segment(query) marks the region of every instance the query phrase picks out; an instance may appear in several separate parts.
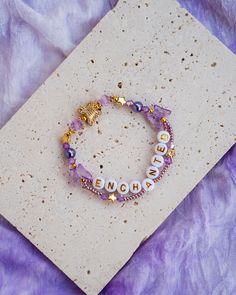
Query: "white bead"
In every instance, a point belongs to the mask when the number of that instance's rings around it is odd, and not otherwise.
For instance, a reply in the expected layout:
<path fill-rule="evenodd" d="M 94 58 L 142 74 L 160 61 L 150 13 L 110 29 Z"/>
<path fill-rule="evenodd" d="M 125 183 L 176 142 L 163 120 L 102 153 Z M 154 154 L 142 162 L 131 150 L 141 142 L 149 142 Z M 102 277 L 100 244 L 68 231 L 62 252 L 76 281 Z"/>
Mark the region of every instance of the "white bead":
<path fill-rule="evenodd" d="M 117 191 L 121 194 L 127 194 L 129 191 L 129 184 L 125 182 L 121 181 L 123 182 L 119 182 L 118 184 Z"/>
<path fill-rule="evenodd" d="M 96 189 L 103 189 L 105 184 L 105 180 L 101 177 L 97 177 L 93 179 L 93 187 Z"/>
<path fill-rule="evenodd" d="M 115 192 L 117 188 L 117 182 L 113 179 L 108 179 L 107 181 L 106 179 L 105 186 L 106 191 L 111 192 Z"/>
<path fill-rule="evenodd" d="M 141 191 L 142 187 L 140 182 L 136 180 L 133 180 L 130 184 L 130 191 L 133 193 L 139 193 Z"/>
<path fill-rule="evenodd" d="M 148 178 L 153 179 L 157 178 L 159 175 L 159 169 L 157 167 L 153 166 L 149 166 L 146 171 L 146 174 Z"/>
<path fill-rule="evenodd" d="M 166 144 L 162 143 L 158 143 L 155 147 L 155 153 L 162 156 L 166 154 L 168 149 Z"/>
<path fill-rule="evenodd" d="M 157 140 L 162 143 L 168 143 L 170 139 L 170 134 L 166 131 L 161 131 L 159 132 L 158 132 L 157 136 Z"/>
<path fill-rule="evenodd" d="M 151 160 L 152 165 L 158 168 L 162 167 L 164 163 L 164 158 L 160 155 L 154 155 Z"/>
<path fill-rule="evenodd" d="M 148 192 L 154 189 L 155 185 L 154 181 L 152 179 L 148 178 L 144 179 L 142 182 L 142 186 L 144 190 Z"/>

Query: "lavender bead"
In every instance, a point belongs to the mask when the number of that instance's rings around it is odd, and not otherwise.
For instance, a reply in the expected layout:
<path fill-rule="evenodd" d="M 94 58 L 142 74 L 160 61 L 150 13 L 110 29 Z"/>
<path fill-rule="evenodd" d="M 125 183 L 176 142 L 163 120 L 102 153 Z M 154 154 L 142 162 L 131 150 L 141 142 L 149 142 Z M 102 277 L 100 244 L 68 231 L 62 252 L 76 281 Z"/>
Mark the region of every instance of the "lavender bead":
<path fill-rule="evenodd" d="M 172 164 L 172 158 L 170 157 L 165 157 L 165 161 L 164 159 L 165 163 L 165 164 L 169 165 Z"/>
<path fill-rule="evenodd" d="M 83 125 L 82 121 L 78 119 L 74 119 L 71 123 L 70 127 L 74 130 L 77 131 L 83 128 Z"/>
<path fill-rule="evenodd" d="M 70 158 L 74 158 L 76 154 L 76 151 L 72 148 L 67 148 L 69 149 L 65 150 L 65 156 L 69 159 Z"/>
<path fill-rule="evenodd" d="M 133 106 L 133 110 L 136 112 L 141 112 L 142 110 L 143 104 L 141 102 L 137 101 L 138 102 L 134 102 Z"/>
<path fill-rule="evenodd" d="M 106 95 L 104 95 L 100 98 L 99 102 L 100 102 L 102 106 L 108 106 L 110 102 L 110 97 Z"/>
<path fill-rule="evenodd" d="M 128 107 L 132 107 L 134 103 L 132 100 L 128 100 L 127 99 L 126 104 Z"/>
<path fill-rule="evenodd" d="M 123 202 L 124 201 L 124 197 L 120 195 L 117 196 L 117 201 L 119 202 Z"/>
<path fill-rule="evenodd" d="M 108 198 L 108 194 L 104 193 L 103 192 L 100 196 L 101 199 L 103 200 L 107 200 Z"/>

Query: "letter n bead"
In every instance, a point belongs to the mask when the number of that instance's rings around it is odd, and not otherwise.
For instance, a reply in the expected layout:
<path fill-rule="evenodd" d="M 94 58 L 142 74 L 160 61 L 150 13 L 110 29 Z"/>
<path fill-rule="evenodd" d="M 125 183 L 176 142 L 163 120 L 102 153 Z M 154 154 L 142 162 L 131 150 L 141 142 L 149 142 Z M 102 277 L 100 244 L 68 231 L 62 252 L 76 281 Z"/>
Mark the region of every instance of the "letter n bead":
<path fill-rule="evenodd" d="M 117 188 L 117 182 L 115 180 L 111 179 L 110 179 L 106 181 L 105 186 L 106 191 L 111 192 L 115 192 Z"/>
<path fill-rule="evenodd" d="M 159 169 L 157 167 L 153 166 L 149 166 L 146 171 L 146 174 L 148 178 L 153 179 L 157 178 L 159 175 Z"/>

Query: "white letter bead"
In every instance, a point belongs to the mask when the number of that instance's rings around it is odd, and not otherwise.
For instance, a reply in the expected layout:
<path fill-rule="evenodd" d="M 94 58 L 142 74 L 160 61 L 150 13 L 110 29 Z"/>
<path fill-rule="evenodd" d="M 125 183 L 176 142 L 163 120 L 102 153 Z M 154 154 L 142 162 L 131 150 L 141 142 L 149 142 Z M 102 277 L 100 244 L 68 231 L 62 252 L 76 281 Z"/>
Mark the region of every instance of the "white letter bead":
<path fill-rule="evenodd" d="M 155 184 L 153 180 L 149 178 L 147 178 L 143 180 L 142 185 L 143 189 L 148 192 L 154 189 Z"/>
<path fill-rule="evenodd" d="M 108 179 L 105 184 L 105 187 L 106 191 L 111 192 L 115 192 L 117 188 L 117 182 L 113 179 Z"/>
<path fill-rule="evenodd" d="M 139 193 L 141 191 L 142 187 L 140 182 L 136 180 L 135 180 L 131 182 L 130 185 L 130 191 L 133 193 Z"/>
<path fill-rule="evenodd" d="M 158 143 L 155 147 L 155 152 L 157 155 L 161 155 L 162 156 L 166 154 L 168 149 L 166 144 L 162 143 Z"/>
<path fill-rule="evenodd" d="M 146 173 L 147 177 L 151 179 L 154 179 L 158 177 L 159 175 L 159 170 L 158 168 L 154 166 L 151 166 L 147 168 Z"/>
<path fill-rule="evenodd" d="M 125 182 L 119 182 L 118 184 L 117 191 L 121 194 L 127 194 L 129 191 L 129 184 Z"/>
<path fill-rule="evenodd" d="M 168 143 L 170 139 L 170 134 L 166 131 L 161 131 L 159 132 L 158 132 L 157 136 L 157 140 L 162 143 Z"/>
<path fill-rule="evenodd" d="M 105 180 L 101 177 L 97 177 L 93 179 L 93 187 L 99 190 L 99 189 L 103 189 L 105 184 Z"/>
<path fill-rule="evenodd" d="M 151 160 L 152 165 L 158 168 L 162 167 L 164 163 L 164 158 L 160 155 L 154 155 Z"/>

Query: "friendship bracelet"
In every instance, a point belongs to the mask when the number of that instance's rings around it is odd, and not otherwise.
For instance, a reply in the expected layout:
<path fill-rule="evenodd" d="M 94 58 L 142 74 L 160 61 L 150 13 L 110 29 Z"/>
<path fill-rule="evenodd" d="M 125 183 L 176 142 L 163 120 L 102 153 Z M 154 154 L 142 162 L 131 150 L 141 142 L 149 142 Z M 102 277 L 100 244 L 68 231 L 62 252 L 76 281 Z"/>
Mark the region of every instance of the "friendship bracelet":
<path fill-rule="evenodd" d="M 74 119 L 69 126 L 67 131 L 62 138 L 62 144 L 65 156 L 68 162 L 69 176 L 72 182 L 81 184 L 80 185 L 85 189 L 92 192 L 102 200 L 107 200 L 113 202 L 117 201 L 122 202 L 136 199 L 140 197 L 146 192 L 153 190 L 155 185 L 163 176 L 172 163 L 172 159 L 175 155 L 174 140 L 173 130 L 167 118 L 170 115 L 171 111 L 163 108 L 155 104 L 149 107 L 144 105 L 140 101 L 135 102 L 131 100 L 126 100 L 124 97 L 103 95 L 99 100 L 88 103 L 78 109 L 79 116 L 78 119 Z M 84 129 L 84 125 L 87 124 L 91 126 L 95 123 L 102 112 L 102 108 L 107 106 L 111 103 L 126 107 L 137 113 L 142 113 L 154 129 L 157 130 L 157 143 L 155 146 L 155 153 L 151 159 L 151 164 L 146 170 L 146 176 L 142 181 L 134 180 L 129 183 L 124 181 L 116 182 L 116 180 L 110 178 L 106 180 L 100 176 L 94 177 L 92 175 L 81 163 L 76 164 L 76 151 L 70 145 L 71 139 L 73 134 Z"/>

